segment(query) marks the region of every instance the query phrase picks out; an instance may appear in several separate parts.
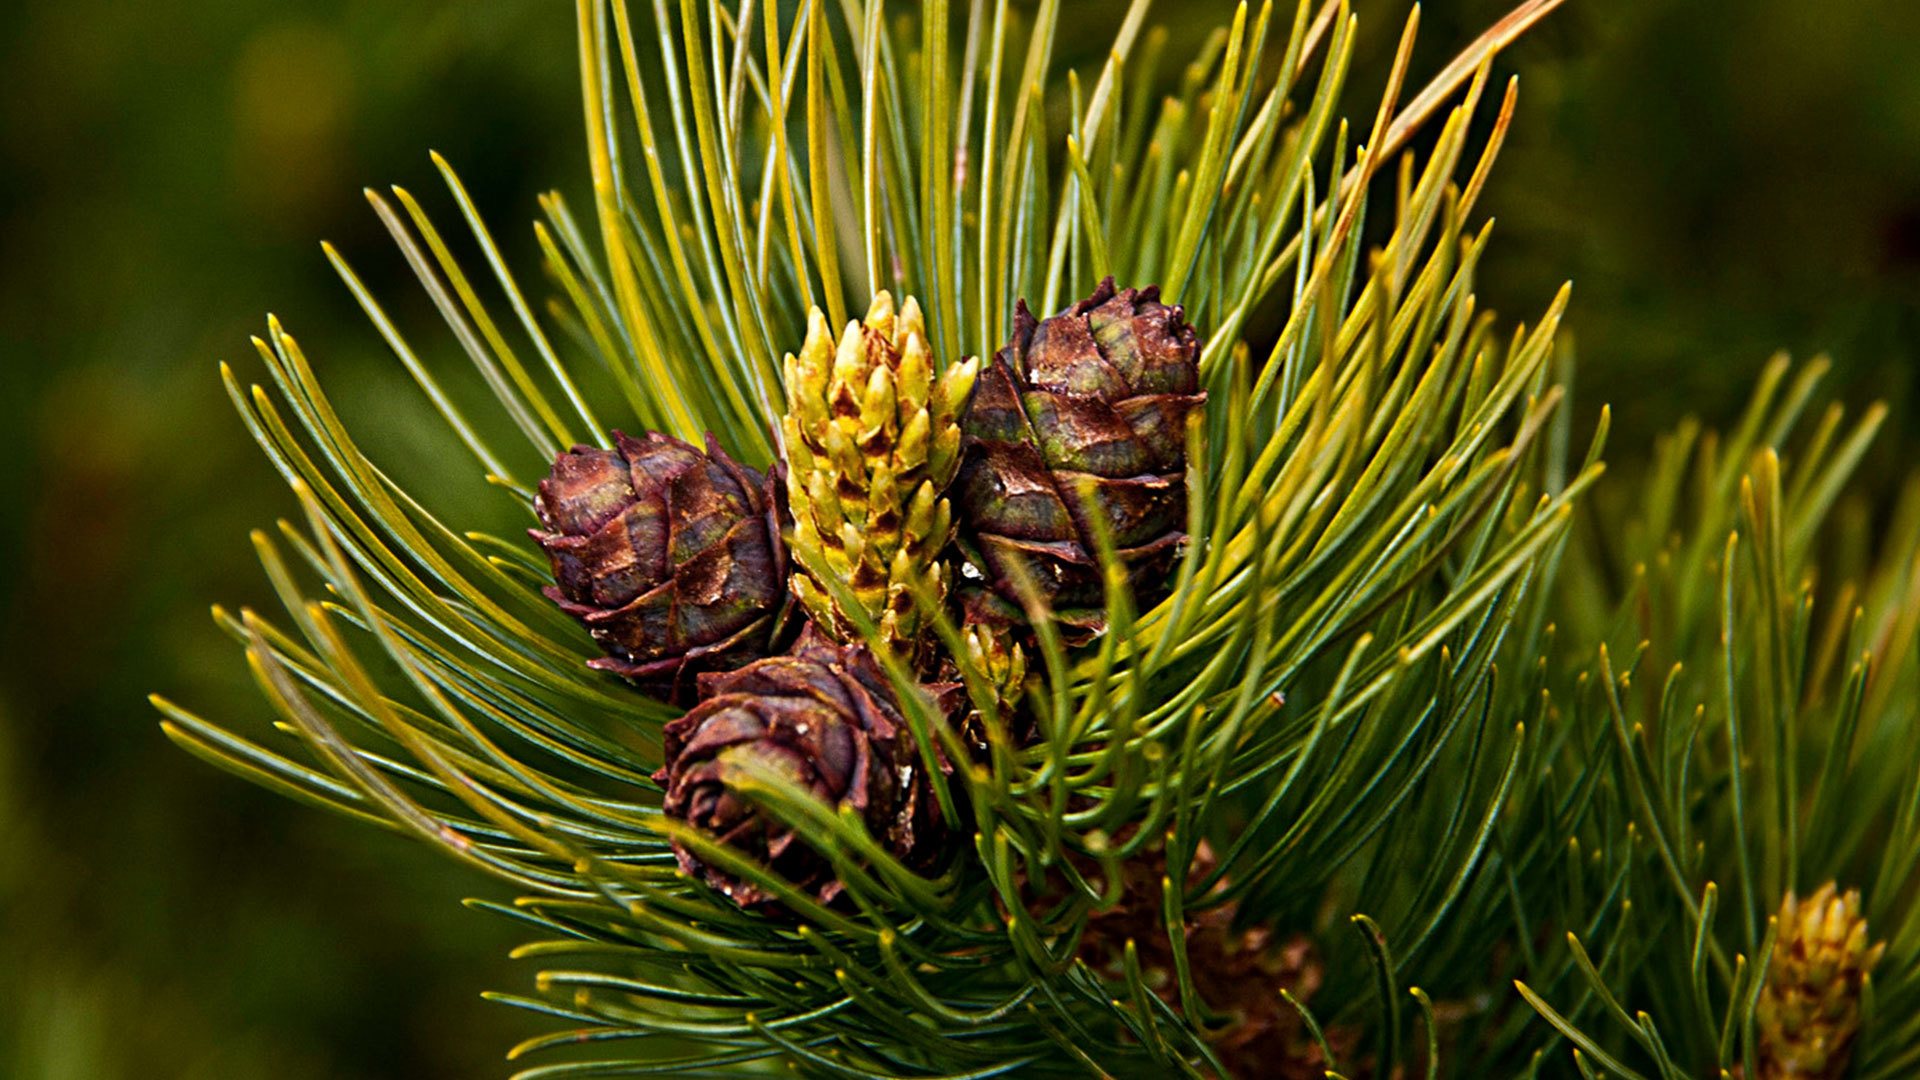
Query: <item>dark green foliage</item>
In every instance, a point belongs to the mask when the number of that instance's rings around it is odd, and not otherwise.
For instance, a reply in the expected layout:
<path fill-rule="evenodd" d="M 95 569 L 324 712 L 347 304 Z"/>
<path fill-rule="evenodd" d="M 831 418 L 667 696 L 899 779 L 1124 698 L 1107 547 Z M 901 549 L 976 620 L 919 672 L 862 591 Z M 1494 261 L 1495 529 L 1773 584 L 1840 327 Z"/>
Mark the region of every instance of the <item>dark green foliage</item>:
<path fill-rule="evenodd" d="M 1833 519 L 1849 479 L 1885 415 L 1877 406 L 1850 427 L 1836 404 L 1806 423 L 1825 364 L 1792 368 L 1779 357 L 1766 370 L 1746 415 L 1725 437 L 1690 422 L 1659 443 L 1651 476 L 1634 506 L 1597 509 L 1568 573 L 1569 613 L 1614 613 L 1573 629 L 1599 652 L 1573 660 L 1578 677 L 1557 692 L 1566 750 L 1552 766 L 1569 790 L 1603 777 L 1584 824 L 1572 830 L 1562 890 L 1581 890 L 1585 874 L 1616 875 L 1619 888 L 1580 925 L 1533 919 L 1577 936 L 1575 971 L 1529 983 L 1568 1027 L 1588 1027 L 1614 1060 L 1664 1080 L 1740 1065 L 1757 1074 L 1753 1011 L 1776 938 L 1770 921 L 1788 890 L 1805 897 L 1830 880 L 1863 890 L 1871 940 L 1891 943 L 1873 977 L 1875 1018 L 1860 1036 L 1854 1077 L 1884 1080 L 1909 1075 L 1919 1060 L 1920 916 L 1909 900 L 1920 865 L 1916 717 L 1920 678 L 1913 656 L 1920 603 L 1914 559 L 1920 548 L 1920 485 L 1912 484 L 1886 529 L 1869 538 L 1857 509 Z M 1852 565 L 1819 559 L 1821 550 L 1863 553 Z M 1599 529 L 1599 520 L 1628 521 L 1626 529 Z M 1602 979 L 1584 974 L 1588 955 Z"/>

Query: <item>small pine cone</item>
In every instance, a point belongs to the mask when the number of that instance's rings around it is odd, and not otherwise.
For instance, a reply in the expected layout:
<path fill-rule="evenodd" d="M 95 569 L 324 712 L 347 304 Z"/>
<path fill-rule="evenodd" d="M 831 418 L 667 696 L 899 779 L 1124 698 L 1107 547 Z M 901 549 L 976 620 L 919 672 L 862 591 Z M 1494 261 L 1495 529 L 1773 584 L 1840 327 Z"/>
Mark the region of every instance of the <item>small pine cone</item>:
<path fill-rule="evenodd" d="M 788 412 L 783 420 L 788 501 L 793 515 L 792 548 L 803 573 L 793 578 L 794 593 L 817 623 L 843 641 L 856 639 L 855 627 L 815 575 L 841 577 L 891 646 L 911 662 L 923 658 L 924 638 L 914 586 L 923 582 L 937 602 L 945 599 L 950 574 L 938 558 L 952 537 L 952 513 L 944 494 L 957 471 L 961 438 L 957 418 L 971 392 L 979 364 L 971 357 L 936 374 L 920 308 L 910 296 L 896 315 L 891 294 L 881 291 L 863 321 L 849 323 L 836 344 L 823 314 L 814 309 L 801 353 L 787 356 L 784 367 Z"/>
<path fill-rule="evenodd" d="M 1231 1018 L 1208 1036 L 1214 1052 L 1238 1080 L 1323 1080 L 1329 1067 L 1296 1010 L 1278 995 L 1284 989 L 1305 1005 L 1322 983 L 1323 967 L 1311 940 L 1303 934 L 1279 941 L 1268 926 L 1236 928 L 1237 902 L 1230 901 L 1187 911 L 1183 935 L 1194 986 L 1210 1011 Z M 1090 917 L 1078 954 L 1095 971 L 1113 982 L 1125 979 L 1125 946 L 1133 941 L 1146 985 L 1172 1008 L 1180 1009 L 1180 993 L 1172 949 L 1163 923 L 1163 882 L 1168 876 L 1164 848 L 1157 847 L 1122 864 L 1123 886 L 1118 904 Z M 1218 864 L 1209 846 L 1202 842 L 1187 869 L 1189 887 L 1196 885 Z M 1325 1033 L 1338 1054 L 1348 1055 L 1357 1040 L 1351 1028 L 1328 1028 Z"/>
<path fill-rule="evenodd" d="M 963 633 L 968 660 L 990 681 L 1000 702 L 1009 707 L 1016 706 L 1023 692 L 1028 669 L 1025 650 L 1016 634 L 1009 628 L 985 622 L 973 622 L 965 626 Z"/>
<path fill-rule="evenodd" d="M 589 664 L 627 677 L 662 698 L 683 699 L 692 691 L 695 672 L 730 669 L 766 654 L 784 591 L 786 560 L 767 482 L 759 472 L 735 462 L 708 436 L 707 452 L 657 432 L 636 440 L 616 430 L 614 450 L 581 445 L 557 456 L 549 476 L 540 482 L 534 509 L 547 530 L 529 530 L 549 557 L 556 585 L 544 591 L 565 611 L 581 621 L 608 655 Z"/>
<path fill-rule="evenodd" d="M 986 683 L 985 689 L 994 697 L 1000 723 L 1014 749 L 1030 745 L 1036 734 L 1032 716 L 1023 706 L 1028 672 L 1028 655 L 1020 629 L 996 620 L 979 621 L 972 617 L 973 601 L 970 596 L 962 605 L 967 614 L 961 630 L 965 659 Z M 976 763 L 989 761 L 991 740 L 983 712 L 970 708 L 960 723 L 960 733 Z M 961 666 L 953 657 L 944 657 L 936 667 L 937 676 L 965 687 Z"/>
<path fill-rule="evenodd" d="M 1020 611 L 1020 566 L 1063 624 L 1093 633 L 1105 627 L 1105 596 L 1099 567 L 1096 522 L 1103 525 L 1135 591 L 1154 592 L 1186 535 L 1186 418 L 1206 400 L 1199 381 L 1200 342 L 1179 307 L 1161 304 L 1157 288 L 1116 290 L 1110 277 L 1089 297 L 1040 322 L 1020 302 L 1011 341 L 993 357 L 961 422 L 968 441 L 955 496 L 971 561 L 1012 613 Z"/>
<path fill-rule="evenodd" d="M 904 863 L 920 869 L 936 861 L 946 832 L 916 745 L 890 682 L 864 644 L 834 645 L 810 626 L 790 655 L 761 659 L 736 671 L 700 676 L 701 703 L 663 728 L 664 763 L 653 779 L 664 788 L 663 812 L 709 832 L 825 902 L 833 902 L 844 890 L 828 859 L 786 825 L 729 787 L 729 766 L 752 760 L 777 771 L 836 809 L 852 808 L 878 842 Z M 766 905 L 775 898 L 761 887 L 701 862 L 694 853 L 675 843 L 680 867 L 744 906 Z M 951 684 L 925 687 L 937 708 L 950 718 L 964 695 Z"/>
<path fill-rule="evenodd" d="M 1778 937 L 1758 1003 L 1759 1080 L 1837 1080 L 1846 1072 L 1853 1040 L 1861 1023 L 1860 1000 L 1864 981 L 1885 950 L 1885 943 L 1868 946 L 1868 929 L 1857 890 L 1840 895 L 1831 881 L 1803 902 L 1789 892 L 1778 916 Z"/>

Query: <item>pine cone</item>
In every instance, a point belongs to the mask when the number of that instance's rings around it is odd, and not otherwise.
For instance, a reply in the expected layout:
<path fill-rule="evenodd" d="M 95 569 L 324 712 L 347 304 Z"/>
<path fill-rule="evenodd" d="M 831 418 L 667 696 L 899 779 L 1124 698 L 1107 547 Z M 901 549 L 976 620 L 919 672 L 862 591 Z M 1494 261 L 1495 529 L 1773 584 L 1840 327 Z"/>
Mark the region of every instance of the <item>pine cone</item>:
<path fill-rule="evenodd" d="M 651 432 L 638 440 L 616 431 L 614 451 L 581 445 L 557 457 L 549 476 L 540 482 L 535 508 L 547 531 L 529 531 L 548 553 L 557 586 L 544 590 L 564 611 L 580 620 L 608 654 L 589 665 L 626 676 L 665 699 L 683 698 L 691 691 L 694 672 L 732 668 L 766 654 L 786 579 L 785 554 L 764 476 L 731 460 L 709 437 L 707 454 L 677 439 Z"/>
<path fill-rule="evenodd" d="M 1004 618 L 1006 604 L 980 588 L 977 583 L 964 583 L 959 587 L 964 653 L 974 670 L 987 680 L 997 700 L 1000 719 L 1015 748 L 1029 746 L 1037 735 L 1034 718 L 1024 701 L 1029 670 L 1028 661 L 1033 645 L 1031 630 Z M 987 760 L 989 738 L 982 715 L 970 713 L 963 728 L 979 762 Z M 959 678 L 957 663 L 953 678 Z"/>
<path fill-rule="evenodd" d="M 1011 342 L 994 356 L 962 420 L 968 446 L 956 488 L 963 536 L 988 584 L 1014 612 L 1020 610 L 1019 563 L 1063 624 L 1094 632 L 1104 627 L 1105 606 L 1093 523 L 1103 522 L 1137 592 L 1164 575 L 1184 537 L 1186 416 L 1205 402 L 1198 375 L 1199 341 L 1178 307 L 1161 304 L 1157 287 L 1116 291 L 1110 277 L 1092 294 L 1056 316 L 1037 322 L 1021 301 Z"/>
<path fill-rule="evenodd" d="M 1013 749 L 1030 746 L 1037 733 L 1032 714 L 1023 707 L 1028 672 L 1026 652 L 1016 628 L 994 623 L 968 621 L 960 629 L 965 658 L 972 666 L 975 674 L 986 682 L 982 688 L 996 699 L 999 720 Z M 966 691 L 965 675 L 957 658 L 943 654 L 933 667 L 934 677 L 962 688 L 964 715 L 957 722 L 958 731 L 975 763 L 988 763 L 991 755 L 989 730 L 982 712 L 971 707 L 971 700 Z"/>
<path fill-rule="evenodd" d="M 1856 889 L 1840 895 L 1831 881 L 1804 902 L 1789 892 L 1780 910 L 1777 941 L 1758 1002 L 1759 1080 L 1839 1080 L 1848 1065 L 1852 1041 L 1859 1029 L 1862 984 L 1885 950 L 1885 943 L 1868 946 L 1868 928 Z"/>
<path fill-rule="evenodd" d="M 952 365 L 936 378 L 919 305 L 910 296 L 896 316 L 891 295 L 881 291 L 863 321 L 849 323 L 836 346 L 825 317 L 815 308 L 801 353 L 787 356 L 784 373 L 789 411 L 783 421 L 788 497 L 794 520 L 792 547 L 804 573 L 793 578 L 794 593 L 816 622 L 842 640 L 856 639 L 855 627 L 814 575 L 841 577 L 892 647 L 908 660 L 920 660 L 924 646 L 915 582 L 926 582 L 936 600 L 945 600 L 949 572 L 937 559 L 952 537 L 951 510 L 943 495 L 958 466 L 960 437 L 957 418 L 978 373 L 977 358 Z"/>
<path fill-rule="evenodd" d="M 1208 1035 L 1214 1051 L 1233 1076 L 1245 1080 L 1321 1080 L 1329 1067 L 1296 1010 L 1278 995 L 1283 988 L 1305 1005 L 1321 984 L 1324 968 L 1310 939 L 1301 934 L 1279 941 L 1269 926 L 1235 928 L 1238 902 L 1230 901 L 1188 911 L 1183 936 L 1195 989 L 1211 1011 L 1228 1015 L 1229 1022 Z M 1173 1009 L 1181 1008 L 1176 970 L 1163 919 L 1163 881 L 1168 877 L 1164 849 L 1158 847 L 1122 864 L 1123 888 L 1117 905 L 1090 917 L 1078 954 L 1095 971 L 1115 983 L 1125 978 L 1125 946 L 1133 941 L 1146 985 Z M 1190 887 L 1198 884 L 1217 864 L 1210 847 L 1202 841 L 1185 875 Z M 1352 1028 L 1330 1027 L 1324 1032 L 1337 1053 L 1349 1059 L 1358 1035 Z"/>
<path fill-rule="evenodd" d="M 704 829 L 829 903 L 844 890 L 829 861 L 789 827 L 728 787 L 728 766 L 750 759 L 773 768 L 836 809 L 853 808 L 872 836 L 905 864 L 918 868 L 933 863 L 946 830 L 923 769 L 921 757 L 888 678 L 863 644 L 834 645 L 810 626 L 791 655 L 762 659 L 735 671 L 700 676 L 701 703 L 663 728 L 664 763 L 653 779 L 665 789 L 664 813 Z M 701 862 L 693 853 L 675 844 L 679 865 L 745 907 L 774 900 L 763 888 Z M 927 687 L 937 707 L 950 717 L 965 695 L 949 683 Z"/>
<path fill-rule="evenodd" d="M 1024 688 L 1027 672 L 1026 652 L 1018 636 L 1008 628 L 985 622 L 970 622 L 963 628 L 963 636 L 968 660 L 990 681 L 1000 702 L 1011 708 L 1017 705 Z"/>

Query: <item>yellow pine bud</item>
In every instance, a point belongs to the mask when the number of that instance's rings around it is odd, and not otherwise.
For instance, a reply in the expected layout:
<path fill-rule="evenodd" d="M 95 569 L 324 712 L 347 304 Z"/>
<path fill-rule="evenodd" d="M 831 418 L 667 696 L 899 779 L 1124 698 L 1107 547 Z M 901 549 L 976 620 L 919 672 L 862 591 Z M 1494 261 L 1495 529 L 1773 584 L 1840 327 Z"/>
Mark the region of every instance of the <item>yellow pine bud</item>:
<path fill-rule="evenodd" d="M 829 424 L 824 431 L 824 436 L 815 445 L 826 453 L 826 467 L 818 472 L 834 474 L 836 488 L 847 501 L 856 505 L 865 506 L 864 483 L 846 484 L 837 482 L 843 478 L 864 477 L 865 461 L 858 447 L 840 426 Z"/>
<path fill-rule="evenodd" d="M 840 529 L 845 522 L 845 516 L 832 475 L 826 472 L 817 471 L 809 474 L 807 494 L 812 506 L 812 513 L 808 515 L 810 525 L 817 529 L 820 535 L 837 541 Z"/>
<path fill-rule="evenodd" d="M 932 391 L 931 365 L 933 361 L 924 335 L 916 332 L 910 335 L 902 342 L 899 369 L 900 394 L 903 412 L 917 411 L 926 408 Z"/>
<path fill-rule="evenodd" d="M 860 402 L 859 440 L 863 453 L 888 452 L 893 441 L 891 437 L 898 424 L 894 377 L 888 367 L 876 367 L 868 374 Z"/>
<path fill-rule="evenodd" d="M 853 523 L 849 522 L 841 525 L 839 532 L 840 546 L 845 555 L 846 564 L 850 567 L 858 567 L 868 556 L 865 534 Z M 853 583 L 858 586 L 857 580 Z"/>
<path fill-rule="evenodd" d="M 836 342 L 818 310 L 810 314 L 806 342 L 783 365 L 789 409 L 781 427 L 787 451 L 789 504 L 793 512 L 796 561 L 804 572 L 845 578 L 866 612 L 907 656 L 921 653 L 925 637 L 910 583 L 925 581 L 943 598 L 948 576 L 935 564 L 951 538 L 952 514 L 942 495 L 958 467 L 959 415 L 979 369 L 977 360 L 967 360 L 938 374 L 919 304 L 909 296 L 896 310 L 892 296 L 881 292 L 862 319 L 849 322 Z M 851 635 L 854 623 L 834 606 L 822 582 L 796 583 L 794 590 L 817 623 L 843 639 Z"/>
<path fill-rule="evenodd" d="M 798 418 L 791 415 L 783 418 L 782 429 L 788 469 L 793 472 L 809 474 L 816 468 L 816 460 L 812 452 L 800 434 Z"/>
<path fill-rule="evenodd" d="M 1017 700 L 1026 678 L 1027 662 L 1023 649 L 1007 628 L 975 623 L 967 627 L 964 636 L 968 660 L 975 669 L 991 683 L 996 694 L 1002 702 L 1010 704 Z"/>
<path fill-rule="evenodd" d="M 829 381 L 837 389 L 862 383 L 870 365 L 868 342 L 862 323 L 851 320 L 841 334 L 834 356 Z"/>
<path fill-rule="evenodd" d="M 813 426 L 827 420 L 826 390 L 830 377 L 834 346 L 832 334 L 823 314 L 816 309 L 810 315 L 808 333 L 801 351 L 797 356 L 789 354 L 784 365 L 789 412 L 804 426 Z"/>
<path fill-rule="evenodd" d="M 944 500 L 937 499 L 931 482 L 923 482 L 915 491 L 911 502 L 907 507 L 902 530 L 909 543 L 935 538 L 936 517 L 935 504 L 945 505 Z"/>
<path fill-rule="evenodd" d="M 930 439 L 928 454 L 928 472 L 943 486 L 951 481 L 958 468 L 961 437 L 959 417 L 971 396 L 980 368 L 979 358 L 970 358 L 948 368 L 934 386 L 928 408 Z"/>
<path fill-rule="evenodd" d="M 897 322 L 887 327 L 883 332 L 897 350 L 903 350 L 909 338 L 917 336 L 921 339 L 924 347 L 926 336 L 925 323 L 920 306 L 914 297 L 908 296 L 899 311 Z M 880 296 L 885 298 L 890 310 L 891 300 L 890 294 L 883 290 Z"/>
<path fill-rule="evenodd" d="M 930 475 L 936 477 L 946 476 L 950 479 L 957 471 L 960 459 L 961 433 L 957 426 L 948 426 L 941 429 L 934 437 L 929 448 L 927 469 Z"/>
<path fill-rule="evenodd" d="M 1841 894 L 1831 881 L 1804 901 L 1789 892 L 1778 914 L 1778 936 L 1758 1001 L 1759 1080 L 1838 1080 L 1844 1074 L 1861 1021 L 1861 994 L 1870 972 L 1885 951 L 1885 943 L 1868 946 L 1868 928 L 1857 889 Z"/>
<path fill-rule="evenodd" d="M 970 397 L 980 369 L 980 361 L 976 356 L 949 367 L 934 385 L 928 406 L 942 420 L 955 417 L 965 406 Z"/>
<path fill-rule="evenodd" d="M 901 528 L 901 497 L 893 470 L 885 465 L 876 465 L 869 474 L 868 511 L 865 523 L 868 542 L 883 548 L 895 547 Z"/>
<path fill-rule="evenodd" d="M 926 410 L 920 409 L 907 418 L 900 431 L 894 450 L 894 457 L 904 471 L 922 469 L 928 462 L 928 449 L 930 418 Z"/>
<path fill-rule="evenodd" d="M 934 503 L 934 519 L 932 527 L 922 535 L 927 542 L 937 540 L 943 546 L 952 531 L 952 519 L 951 506 L 948 500 L 943 498 Z"/>
<path fill-rule="evenodd" d="M 911 614 L 917 607 L 912 595 L 921 569 L 909 551 L 903 548 L 895 552 L 892 562 L 888 569 L 887 607 L 890 612 Z"/>
<path fill-rule="evenodd" d="M 866 327 L 874 332 L 882 340 L 891 344 L 896 340 L 895 309 L 891 292 L 882 289 L 876 295 L 863 322 Z M 903 321 L 917 322 L 918 304 L 909 296 L 907 312 L 911 318 Z"/>

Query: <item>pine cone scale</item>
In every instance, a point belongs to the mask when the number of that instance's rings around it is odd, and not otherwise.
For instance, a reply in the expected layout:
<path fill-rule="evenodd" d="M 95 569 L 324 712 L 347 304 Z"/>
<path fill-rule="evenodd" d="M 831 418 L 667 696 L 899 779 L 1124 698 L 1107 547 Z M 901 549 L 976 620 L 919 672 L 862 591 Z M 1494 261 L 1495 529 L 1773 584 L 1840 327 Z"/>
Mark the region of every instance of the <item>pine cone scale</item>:
<path fill-rule="evenodd" d="M 1133 394 L 1190 396 L 1200 390 L 1190 332 L 1180 323 L 1177 309 L 1161 305 L 1132 311 L 1119 294 L 1088 313 L 1087 320 L 1091 335 L 1109 364 L 1118 369 Z"/>
<path fill-rule="evenodd" d="M 676 477 L 668 492 L 664 512 L 651 517 L 648 539 L 654 527 L 664 531 L 668 543 L 658 549 L 674 567 L 686 563 L 711 547 L 744 518 L 751 519 L 754 508 L 743 499 L 716 490 L 705 470 L 691 470 Z"/>
<path fill-rule="evenodd" d="M 993 536 L 1012 539 L 1078 542 L 1079 537 L 1065 535 L 1073 530 L 1072 518 L 1049 470 L 1037 450 L 1028 443 L 994 443 L 982 445 L 964 466 L 956 486 L 964 507 L 995 507 Z"/>
<path fill-rule="evenodd" d="M 572 538 L 594 533 L 622 512 L 635 497 L 626 460 L 616 452 L 588 447 L 576 447 L 573 452 L 558 457 L 548 480 L 542 485 L 541 511 L 549 527 Z"/>
<path fill-rule="evenodd" d="M 1065 504 L 1087 545 L 1094 544 L 1093 522 L 1098 519 L 1123 561 L 1134 553 L 1145 553 L 1178 543 L 1184 538 L 1178 534 L 1186 513 L 1185 484 L 1155 475 L 1104 481 L 1093 475 L 1063 471 L 1058 473 L 1070 492 L 1078 487 L 1097 488 L 1100 499 L 1071 499 Z"/>
<path fill-rule="evenodd" d="M 1140 395 L 1116 405 L 1115 410 L 1119 418 L 1149 453 L 1151 460 L 1171 463 L 1184 461 L 1187 416 L 1200 405 L 1192 395 Z"/>
<path fill-rule="evenodd" d="M 1021 444 L 1034 437 L 1013 372 L 996 357 L 994 362 L 982 371 L 977 381 L 974 395 L 968 406 L 963 419 L 965 434 L 975 440 L 987 443 Z"/>
<path fill-rule="evenodd" d="M 1138 437 L 1133 427 L 1104 401 L 1031 391 L 1023 399 L 1034 430 L 1038 433 L 1044 457 L 1058 467 L 1072 468 L 1108 478 L 1151 473 L 1160 461 Z"/>

